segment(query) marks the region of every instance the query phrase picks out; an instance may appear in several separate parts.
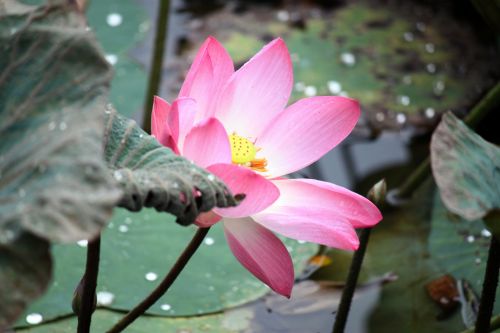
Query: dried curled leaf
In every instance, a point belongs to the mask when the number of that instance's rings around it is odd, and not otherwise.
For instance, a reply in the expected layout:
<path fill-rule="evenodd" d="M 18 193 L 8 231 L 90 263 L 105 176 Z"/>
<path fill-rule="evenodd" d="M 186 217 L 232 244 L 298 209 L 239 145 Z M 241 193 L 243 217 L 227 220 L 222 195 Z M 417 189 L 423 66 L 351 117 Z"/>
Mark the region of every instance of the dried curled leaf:
<path fill-rule="evenodd" d="M 102 143 L 104 128 L 103 110 L 105 103 L 111 72 L 86 25 L 84 18 L 69 1 L 52 1 L 46 6 L 29 6 L 13 0 L 0 1 L 0 331 L 15 320 L 25 306 L 44 291 L 50 278 L 51 264 L 48 241 L 69 242 L 94 236 L 107 221 L 121 193 L 110 175 L 103 157 Z"/>
<path fill-rule="evenodd" d="M 15 1 L 9 1 L 0 6 L 0 45 L 2 49 L 0 59 L 0 244 L 14 241 L 18 233 L 25 230 L 52 241 L 69 242 L 94 236 L 106 222 L 121 193 L 109 175 L 103 156 L 102 142 L 104 127 L 102 112 L 104 107 L 111 73 L 109 66 L 104 60 L 92 34 L 87 31 L 84 17 L 71 5 L 54 1 L 50 5 L 38 7 L 21 6 Z"/>
<path fill-rule="evenodd" d="M 119 205 L 132 211 L 137 211 L 145 207 L 153 207 L 159 211 L 169 212 L 177 217 L 177 222 L 184 225 L 192 223 L 199 214 L 210 210 L 215 207 L 227 207 L 236 205 L 236 201 L 227 188 L 218 178 L 183 158 L 176 155 L 169 149 L 163 146 L 154 138 L 139 128 L 135 122 L 120 115 L 110 108 L 106 109 L 105 154 L 109 167 L 112 171 L 115 179 L 122 186 L 124 194 Z"/>
<path fill-rule="evenodd" d="M 434 133 L 431 142 L 431 159 L 433 174 L 439 187 L 442 199 L 449 210 L 469 220 L 474 220 L 486 216 L 489 212 L 500 208 L 500 149 L 482 138 L 471 130 L 451 113 L 446 113 Z"/>
<path fill-rule="evenodd" d="M 0 332 L 4 332 L 8 327 L 19 316 L 30 301 L 39 296 L 46 288 L 51 277 L 52 263 L 49 251 L 49 246 L 48 242 L 40 238 L 27 233 L 22 233 L 14 242 L 7 244 L 0 244 Z"/>

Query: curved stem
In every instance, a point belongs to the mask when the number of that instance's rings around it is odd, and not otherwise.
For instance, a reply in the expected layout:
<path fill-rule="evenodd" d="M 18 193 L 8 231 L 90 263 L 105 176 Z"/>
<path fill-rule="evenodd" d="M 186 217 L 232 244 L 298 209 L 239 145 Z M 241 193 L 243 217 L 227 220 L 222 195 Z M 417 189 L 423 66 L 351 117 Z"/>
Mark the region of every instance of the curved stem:
<path fill-rule="evenodd" d="M 365 253 L 370 236 L 371 228 L 361 229 L 359 237 L 360 243 L 358 250 L 354 253 L 347 279 L 346 284 L 343 290 L 333 329 L 333 333 L 343 333 L 345 329 L 352 300 L 356 287 L 358 279 Z"/>
<path fill-rule="evenodd" d="M 100 254 L 100 236 L 97 236 L 96 238 L 88 242 L 87 249 L 87 253 L 86 266 L 83 280 L 82 289 L 80 308 L 78 315 L 78 322 L 77 333 L 90 333 L 91 317 L 95 309 L 95 304 L 96 298 L 95 294 L 97 282 L 99 264 Z"/>
<path fill-rule="evenodd" d="M 500 104 L 500 81 L 474 106 L 474 107 L 468 115 L 463 120 L 465 124 L 472 128 L 476 127 L 479 122 L 496 106 Z M 430 158 L 428 156 L 410 175 L 405 182 L 401 185 L 397 191 L 397 197 L 400 199 L 405 199 L 411 197 L 412 194 L 428 176 L 431 172 Z"/>
<path fill-rule="evenodd" d="M 156 29 L 154 42 L 154 46 L 150 68 L 148 85 L 145 97 L 145 107 L 143 115 L 142 127 L 147 133 L 151 133 L 151 115 L 153 103 L 153 98 L 158 92 L 161 81 L 163 60 L 164 55 L 168 24 L 169 10 L 169 0 L 160 0 L 156 24 Z"/>
<path fill-rule="evenodd" d="M 141 302 L 133 309 L 129 312 L 106 333 L 116 333 L 121 332 L 140 316 L 165 294 L 184 268 L 198 248 L 207 234 L 210 228 L 198 228 L 198 229 L 190 242 L 179 257 L 176 262 L 167 275 L 159 285 Z"/>
<path fill-rule="evenodd" d="M 492 315 L 499 275 L 500 263 L 500 243 L 495 236 L 492 236 L 488 256 L 487 264 L 483 284 L 481 299 L 477 318 L 475 326 L 475 333 L 486 333 L 490 331 L 490 321 Z"/>

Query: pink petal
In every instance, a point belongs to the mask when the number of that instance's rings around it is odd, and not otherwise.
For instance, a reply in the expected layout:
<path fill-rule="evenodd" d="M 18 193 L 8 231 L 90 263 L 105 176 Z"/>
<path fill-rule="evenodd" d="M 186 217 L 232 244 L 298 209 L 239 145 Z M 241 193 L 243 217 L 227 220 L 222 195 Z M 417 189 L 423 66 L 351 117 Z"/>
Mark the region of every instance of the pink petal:
<path fill-rule="evenodd" d="M 284 296 L 289 297 L 293 286 L 294 276 L 293 264 L 289 254 L 286 248 L 280 240 L 272 233 L 253 221 L 250 217 L 242 219 L 223 219 L 225 233 L 228 244 L 231 250 L 240 263 L 255 276 L 276 292 Z"/>
<path fill-rule="evenodd" d="M 360 115 L 360 110 L 358 102 L 349 98 L 328 96 L 319 96 L 302 99 L 290 106 L 283 112 L 276 116 L 256 141 L 256 146 L 262 149 L 258 155 L 266 158 L 268 162 L 269 177 L 276 177 L 296 171 L 315 162 L 344 139 L 353 129 Z"/>
<path fill-rule="evenodd" d="M 358 240 L 353 227 L 366 227 L 375 225 L 382 219 L 382 215 L 376 206 L 367 199 L 342 187 L 332 184 L 315 180 L 295 179 L 293 180 L 274 180 L 273 182 L 280 190 L 280 198 L 271 206 L 265 210 L 253 216 L 254 220 L 266 227 L 287 237 L 314 242 L 337 248 L 348 249 L 356 249 L 358 245 Z"/>
<path fill-rule="evenodd" d="M 278 38 L 268 44 L 236 72 L 232 76 L 222 95 L 216 111 L 216 117 L 221 120 L 229 133 L 235 132 L 240 135 L 254 140 L 274 116 L 284 109 L 290 96 L 293 80 L 292 63 L 286 46 L 283 40 Z"/>
<path fill-rule="evenodd" d="M 195 100 L 188 98 L 177 98 L 173 103 L 167 119 L 169 128 L 170 128 L 172 138 L 181 152 L 183 151 L 183 146 L 185 138 L 192 128 L 194 124 L 194 121 L 197 109 L 197 104 Z"/>
<path fill-rule="evenodd" d="M 228 80 L 234 71 L 233 63 L 228 53 L 218 41 L 212 37 L 208 37 L 199 50 L 182 86 L 179 97 L 189 97 L 195 99 L 198 105 L 199 109 L 196 119 L 197 121 L 213 116 L 215 104 L 223 88 L 223 86 Z"/>
<path fill-rule="evenodd" d="M 235 165 L 229 164 L 215 164 L 207 168 L 207 170 L 220 178 L 229 188 L 233 194 L 238 194 L 242 193 L 246 195 L 242 202 L 237 207 L 229 208 L 217 208 L 213 210 L 221 216 L 233 218 L 238 217 L 245 217 L 261 211 L 269 206 L 279 198 L 279 191 L 275 185 L 270 181 L 249 169 Z"/>
<path fill-rule="evenodd" d="M 218 215 L 212 211 L 210 211 L 205 213 L 201 213 L 196 219 L 195 224 L 200 227 L 202 227 L 202 228 L 211 226 L 216 223 L 220 221 L 222 218 Z"/>
<path fill-rule="evenodd" d="M 171 132 L 167 121 L 168 117 L 171 107 L 169 103 L 163 99 L 157 96 L 154 96 L 154 100 L 152 112 L 151 123 L 151 127 L 152 135 L 155 136 L 158 141 L 165 146 L 172 148 L 172 142 Z"/>
<path fill-rule="evenodd" d="M 202 167 L 206 167 L 213 164 L 222 163 L 231 164 L 231 150 L 228 136 L 222 124 L 216 118 L 209 118 L 201 123 L 192 128 L 192 129 L 186 137 L 183 147 L 183 156 L 194 161 L 198 165 Z"/>

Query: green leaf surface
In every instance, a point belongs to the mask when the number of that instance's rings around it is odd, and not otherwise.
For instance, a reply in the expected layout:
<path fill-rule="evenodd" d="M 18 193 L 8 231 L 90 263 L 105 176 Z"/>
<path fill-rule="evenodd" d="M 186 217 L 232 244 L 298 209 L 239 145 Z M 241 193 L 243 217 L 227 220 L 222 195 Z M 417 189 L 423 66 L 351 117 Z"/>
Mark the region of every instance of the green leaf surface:
<path fill-rule="evenodd" d="M 466 279 L 478 296 L 481 291 L 491 237 L 491 233 L 487 230 L 485 225 L 482 220 L 469 221 L 459 216 L 449 212 L 443 204 L 437 191 L 434 195 L 434 200 L 431 218 L 431 222 L 432 230 L 429 236 L 429 250 L 431 255 L 445 272 L 452 275 L 456 279 Z M 496 303 L 495 312 L 500 311 L 500 303 Z M 497 290 L 497 298 L 500 297 L 500 291 Z"/>
<path fill-rule="evenodd" d="M 117 113 L 109 107 L 106 111 L 106 122 L 104 146 L 106 159 L 116 181 L 122 186 L 124 194 L 119 205 L 133 211 L 137 211 L 145 207 L 153 207 L 159 211 L 169 212 L 177 216 L 177 222 L 186 225 L 192 223 L 201 212 L 206 212 L 215 207 L 226 207 L 236 205 L 236 201 L 227 188 L 218 178 L 184 158 L 177 156 L 169 149 L 161 145 L 154 137 L 147 134 L 133 121 Z"/>
<path fill-rule="evenodd" d="M 29 303 L 35 298 L 39 297 L 49 284 L 51 273 L 52 263 L 49 252 L 49 245 L 46 241 L 28 233 L 23 233 L 13 242 L 9 244 L 0 244 L 0 331 L 3 332 L 22 312 Z"/>
<path fill-rule="evenodd" d="M 389 272 L 394 272 L 399 278 L 383 288 L 379 307 L 374 311 L 369 324 L 370 332 L 375 333 L 395 332 L 416 333 L 429 332 L 452 333 L 460 331 L 464 328 L 458 313 L 445 320 L 439 321 L 435 317 L 441 312 L 427 294 L 425 287 L 427 283 L 446 273 L 439 267 L 434 259 L 429 255 L 428 246 L 428 237 L 430 230 L 429 220 L 431 212 L 432 188 L 425 186 L 416 193 L 412 202 L 400 209 L 384 212 L 384 220 L 372 231 L 366 257 L 373 274 L 379 275 Z"/>
<path fill-rule="evenodd" d="M 111 83 L 110 100 L 120 113 L 129 117 L 135 116 L 142 111 L 145 92 L 147 85 L 147 75 L 142 65 L 135 60 L 131 59 L 131 49 L 145 38 L 146 32 L 150 29 L 151 23 L 143 5 L 135 1 L 111 0 L 104 1 L 90 1 L 86 14 L 88 23 L 104 50 L 106 59 L 114 66 L 114 76 Z"/>
<path fill-rule="evenodd" d="M 102 236 L 102 247 L 99 280 L 97 289 L 99 301 L 99 291 L 113 294 L 113 301 L 106 306 L 114 309 L 125 310 L 131 309 L 155 287 L 165 275 L 195 232 L 194 227 L 182 228 L 172 223 L 173 217 L 148 209 L 135 214 L 122 209 L 117 209 L 111 222 Z M 221 225 L 215 225 L 198 251 L 166 295 L 157 302 L 148 312 L 155 315 L 176 316 L 196 315 L 215 312 L 254 300 L 268 292 L 269 288 L 255 278 L 238 263 L 227 246 Z M 50 291 L 38 302 L 29 309 L 28 313 L 39 313 L 47 320 L 71 313 L 71 296 L 82 275 L 85 261 L 85 248 L 77 245 L 66 245 L 54 247 L 55 275 Z M 294 260 L 296 271 L 300 271 L 309 257 L 316 252 L 317 246 L 312 244 L 300 244 L 296 241 L 286 240 L 285 242 Z"/>
<path fill-rule="evenodd" d="M 469 220 L 479 219 L 485 216 L 491 211 L 500 209 L 500 148 L 487 142 L 471 130 L 451 113 L 446 113 L 432 136 L 431 145 L 431 163 L 434 177 L 439 188 L 443 202 L 449 210 Z"/>
<path fill-rule="evenodd" d="M 125 330 L 128 333 L 143 333 L 148 332 L 153 333 L 166 332 L 189 333 L 236 333 L 241 331 L 233 329 L 228 325 L 224 325 L 223 319 L 225 315 L 219 314 L 206 316 L 185 318 L 171 318 L 144 316 L 141 317 Z M 77 324 L 77 319 L 72 317 L 46 324 L 17 330 L 18 332 L 41 333 L 61 333 L 76 332 Z M 105 332 L 124 315 L 122 314 L 107 310 L 97 310 L 94 314 L 92 321 L 91 332 Z"/>
<path fill-rule="evenodd" d="M 142 66 L 129 59 L 127 55 L 122 55 L 117 57 L 117 61 L 114 67 L 114 76 L 111 83 L 110 98 L 111 101 L 120 114 L 130 117 L 137 114 L 138 111 L 142 111 L 146 87 L 147 87 L 147 76 Z"/>
<path fill-rule="evenodd" d="M 48 240 L 66 242 L 92 236 L 105 224 L 120 194 L 109 174 L 102 156 L 103 112 L 110 74 L 109 68 L 103 59 L 91 33 L 87 31 L 83 17 L 70 6 L 54 4 L 48 7 L 20 7 L 14 0 L 0 8 L 0 43 L 4 56 L 0 57 L 0 229 L 0 242 L 10 242 L 24 228 Z"/>
<path fill-rule="evenodd" d="M 149 28 L 150 24 L 145 8 L 135 1 L 108 0 L 106 1 L 89 1 L 89 5 L 86 14 L 88 18 L 88 23 L 94 32 L 107 54 L 124 55 L 138 42 L 142 39 Z"/>

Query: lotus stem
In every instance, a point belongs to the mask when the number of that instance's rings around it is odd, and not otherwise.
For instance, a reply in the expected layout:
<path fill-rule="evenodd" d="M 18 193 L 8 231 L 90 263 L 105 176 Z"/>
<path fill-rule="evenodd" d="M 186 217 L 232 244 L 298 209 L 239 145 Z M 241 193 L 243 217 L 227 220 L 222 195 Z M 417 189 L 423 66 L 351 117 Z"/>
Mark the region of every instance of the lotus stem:
<path fill-rule="evenodd" d="M 346 284 L 343 291 L 338 310 L 336 316 L 332 333 L 343 333 L 346 326 L 352 300 L 356 287 L 359 275 L 364 257 L 372 228 L 361 229 L 359 236 L 360 244 L 358 250 L 354 253 L 347 279 Z"/>
<path fill-rule="evenodd" d="M 142 127 L 147 133 L 151 133 L 151 115 L 153 103 L 153 97 L 158 94 L 160 84 L 162 75 L 163 60 L 165 49 L 165 44 L 167 36 L 170 0 L 160 0 L 156 23 L 156 29 L 154 42 L 154 46 L 151 63 L 148 83 L 144 106 L 143 115 Z"/>
<path fill-rule="evenodd" d="M 78 313 L 78 322 L 77 333 L 90 333 L 91 318 L 95 308 L 96 289 L 100 256 L 100 235 L 94 239 L 89 241 L 87 247 L 87 255 L 85 272 L 83 279 L 80 306 Z"/>
<path fill-rule="evenodd" d="M 477 318 L 475 326 L 475 333 L 485 333 L 490 332 L 490 321 L 492 315 L 499 275 L 500 263 L 500 243 L 495 236 L 492 236 L 489 250 L 487 263 L 483 283 L 481 299 Z"/>
<path fill-rule="evenodd" d="M 121 332 L 139 317 L 142 315 L 167 292 L 170 287 L 174 282 L 201 244 L 203 240 L 209 231 L 210 228 L 198 228 L 192 239 L 179 257 L 174 265 L 162 281 L 148 296 L 129 312 L 106 333 L 116 333 Z"/>

